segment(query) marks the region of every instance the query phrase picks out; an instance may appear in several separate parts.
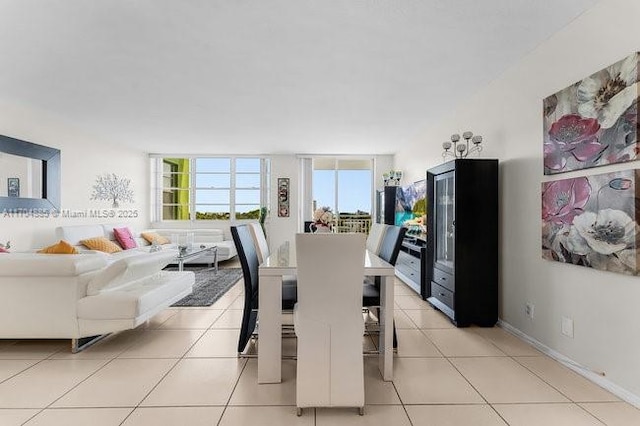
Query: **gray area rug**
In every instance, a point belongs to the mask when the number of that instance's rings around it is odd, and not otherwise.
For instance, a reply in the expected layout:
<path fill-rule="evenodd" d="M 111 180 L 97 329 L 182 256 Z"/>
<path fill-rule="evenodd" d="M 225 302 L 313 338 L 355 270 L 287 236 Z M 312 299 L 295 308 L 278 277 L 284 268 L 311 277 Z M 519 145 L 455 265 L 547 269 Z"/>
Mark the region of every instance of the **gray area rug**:
<path fill-rule="evenodd" d="M 184 271 L 193 271 L 195 274 L 195 282 L 192 293 L 171 306 L 177 307 L 194 306 L 210 306 L 229 290 L 242 276 L 242 270 L 238 268 L 231 268 L 219 269 L 216 275 L 214 270 L 207 267 L 193 267 L 185 266 Z M 177 267 L 169 267 L 165 270 L 177 270 Z"/>

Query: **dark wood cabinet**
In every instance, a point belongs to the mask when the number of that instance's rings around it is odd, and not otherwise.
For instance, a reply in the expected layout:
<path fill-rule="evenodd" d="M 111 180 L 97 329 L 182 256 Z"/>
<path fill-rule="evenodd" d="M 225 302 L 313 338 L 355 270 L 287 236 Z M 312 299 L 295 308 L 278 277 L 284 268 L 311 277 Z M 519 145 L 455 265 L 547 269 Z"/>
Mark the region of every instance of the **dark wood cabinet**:
<path fill-rule="evenodd" d="M 385 186 L 383 190 L 377 190 L 376 209 L 376 222 L 379 223 L 393 225 L 395 224 L 395 216 L 397 191 L 401 187 L 395 186 Z"/>
<path fill-rule="evenodd" d="M 429 209 L 427 216 L 426 272 L 428 285 L 428 300 L 432 305 L 446 314 L 459 327 L 475 324 L 481 326 L 493 326 L 498 320 L 498 161 L 489 159 L 457 159 L 427 170 L 427 197 Z"/>

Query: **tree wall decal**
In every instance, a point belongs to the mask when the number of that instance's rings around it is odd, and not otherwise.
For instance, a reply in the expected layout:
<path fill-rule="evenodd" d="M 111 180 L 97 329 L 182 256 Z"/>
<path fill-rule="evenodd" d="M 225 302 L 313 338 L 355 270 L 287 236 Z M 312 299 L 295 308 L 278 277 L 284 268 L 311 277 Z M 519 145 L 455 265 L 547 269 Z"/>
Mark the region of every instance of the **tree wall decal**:
<path fill-rule="evenodd" d="M 107 174 L 109 173 L 96 177 L 96 182 L 93 186 L 93 191 L 90 198 L 92 200 L 107 200 L 112 201 L 112 208 L 118 208 L 120 202 L 133 202 L 133 191 L 129 187 L 131 180 L 123 177 L 118 177 L 115 173 Z"/>

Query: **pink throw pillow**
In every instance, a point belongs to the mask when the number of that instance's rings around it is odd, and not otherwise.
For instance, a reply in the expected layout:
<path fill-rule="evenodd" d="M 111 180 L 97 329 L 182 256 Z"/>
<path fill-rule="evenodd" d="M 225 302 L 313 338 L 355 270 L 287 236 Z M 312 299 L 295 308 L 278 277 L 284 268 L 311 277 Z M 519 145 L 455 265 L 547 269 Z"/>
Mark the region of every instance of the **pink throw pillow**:
<path fill-rule="evenodd" d="M 133 236 L 129 228 L 112 228 L 116 239 L 122 248 L 126 250 L 129 249 L 136 248 L 137 244 L 133 237 Z"/>
<path fill-rule="evenodd" d="M 0 253 L 8 253 L 10 252 L 3 247 L 0 247 Z"/>

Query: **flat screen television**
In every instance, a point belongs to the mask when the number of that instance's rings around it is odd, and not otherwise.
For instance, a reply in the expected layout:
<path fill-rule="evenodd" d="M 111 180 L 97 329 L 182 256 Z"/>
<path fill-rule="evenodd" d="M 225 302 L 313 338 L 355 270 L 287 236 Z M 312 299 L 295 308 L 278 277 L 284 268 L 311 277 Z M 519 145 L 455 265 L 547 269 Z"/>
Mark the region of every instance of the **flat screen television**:
<path fill-rule="evenodd" d="M 420 180 L 409 185 L 403 186 L 399 188 L 396 194 L 395 219 L 395 225 L 407 227 L 411 233 L 423 233 L 425 229 L 426 219 L 426 180 Z"/>

